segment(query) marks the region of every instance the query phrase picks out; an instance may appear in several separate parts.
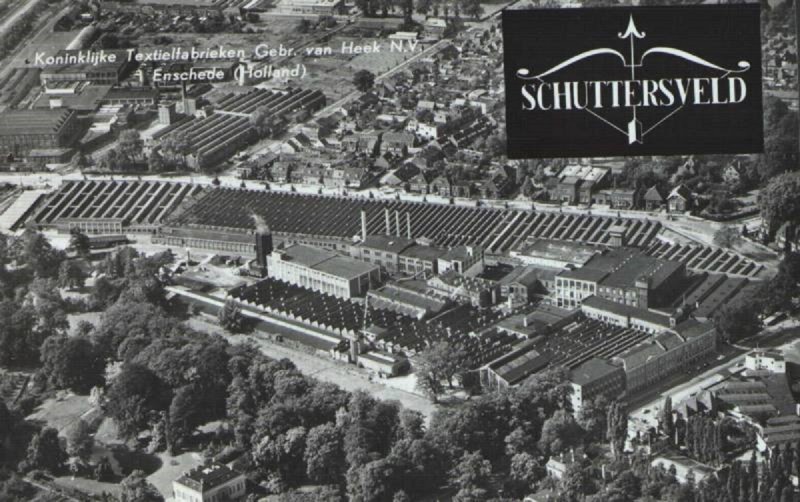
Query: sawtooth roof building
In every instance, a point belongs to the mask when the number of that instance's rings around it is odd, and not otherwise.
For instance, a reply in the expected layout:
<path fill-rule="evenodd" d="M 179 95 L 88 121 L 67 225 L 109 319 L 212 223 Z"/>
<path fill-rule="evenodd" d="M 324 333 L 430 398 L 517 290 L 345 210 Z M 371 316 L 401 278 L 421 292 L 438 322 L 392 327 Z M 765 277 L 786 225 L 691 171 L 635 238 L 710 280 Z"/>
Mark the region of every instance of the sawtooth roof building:
<path fill-rule="evenodd" d="M 12 110 L 3 112 L 0 116 L 0 154 L 23 155 L 34 149 L 56 149 L 61 148 L 68 149 L 74 144 L 79 134 L 79 130 L 76 112 L 70 110 L 62 109 L 60 110 Z"/>

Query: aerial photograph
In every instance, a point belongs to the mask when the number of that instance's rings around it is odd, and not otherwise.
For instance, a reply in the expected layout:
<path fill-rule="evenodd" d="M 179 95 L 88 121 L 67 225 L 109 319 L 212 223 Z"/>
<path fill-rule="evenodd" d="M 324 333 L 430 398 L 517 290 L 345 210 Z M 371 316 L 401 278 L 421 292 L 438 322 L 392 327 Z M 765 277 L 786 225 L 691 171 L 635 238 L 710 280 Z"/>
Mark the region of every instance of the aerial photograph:
<path fill-rule="evenodd" d="M 800 496 L 800 92 L 798 88 L 798 8 L 789 0 L 0 0 L 0 502 L 795 502 Z"/>

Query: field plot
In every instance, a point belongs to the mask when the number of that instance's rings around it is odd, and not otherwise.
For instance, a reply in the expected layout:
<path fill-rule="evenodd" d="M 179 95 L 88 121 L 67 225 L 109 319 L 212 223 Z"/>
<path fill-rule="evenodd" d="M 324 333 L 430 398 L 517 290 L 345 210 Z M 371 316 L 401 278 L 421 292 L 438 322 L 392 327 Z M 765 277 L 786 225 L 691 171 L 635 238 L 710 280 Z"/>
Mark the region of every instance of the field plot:
<path fill-rule="evenodd" d="M 402 41 L 394 41 L 396 45 L 392 46 L 391 40 L 378 40 L 380 51 L 381 52 L 357 55 L 348 63 L 349 67 L 356 71 L 361 70 L 367 70 L 377 75 L 383 73 L 392 69 L 406 61 L 415 55 L 423 51 L 425 47 L 420 43 L 414 45 L 414 42 Z M 356 45 L 363 44 L 365 40 L 353 39 L 349 39 Z"/>

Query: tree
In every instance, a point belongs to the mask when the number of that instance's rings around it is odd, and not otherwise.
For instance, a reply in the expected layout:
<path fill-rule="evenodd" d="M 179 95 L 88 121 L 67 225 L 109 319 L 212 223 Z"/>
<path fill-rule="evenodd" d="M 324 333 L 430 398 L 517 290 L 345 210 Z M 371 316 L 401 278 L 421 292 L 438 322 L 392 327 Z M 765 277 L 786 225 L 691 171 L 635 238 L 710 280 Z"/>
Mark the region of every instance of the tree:
<path fill-rule="evenodd" d="M 671 396 L 667 396 L 664 401 L 659 422 L 659 426 L 668 438 L 672 438 L 674 435 L 675 426 L 673 414 L 673 409 Z"/>
<path fill-rule="evenodd" d="M 20 467 L 25 471 L 36 469 L 42 469 L 54 474 L 58 473 L 62 470 L 67 459 L 67 455 L 62 448 L 58 436 L 58 430 L 48 427 L 33 436 L 28 446 L 27 456 Z"/>
<path fill-rule="evenodd" d="M 356 88 L 358 90 L 361 92 L 366 92 L 370 90 L 374 85 L 375 81 L 375 75 L 367 70 L 359 70 L 354 74 L 353 81 Z"/>
<path fill-rule="evenodd" d="M 468 365 L 466 364 L 467 356 L 465 351 L 460 347 L 445 341 L 435 342 L 425 349 L 418 355 L 417 362 L 418 371 L 422 374 L 427 373 L 431 377 L 447 381 L 449 387 L 453 389 L 453 381 L 456 375 L 463 371 Z"/>
<path fill-rule="evenodd" d="M 454 485 L 459 489 L 453 501 L 475 501 L 486 500 L 487 496 L 487 489 L 492 471 L 491 463 L 487 460 L 478 452 L 465 453 L 451 472 L 451 475 Z"/>
<path fill-rule="evenodd" d="M 67 289 L 74 290 L 83 287 L 87 275 L 80 263 L 76 260 L 66 260 L 61 263 L 59 269 L 57 283 L 59 287 Z"/>
<path fill-rule="evenodd" d="M 114 477 L 114 473 L 113 468 L 107 456 L 103 456 L 96 465 L 94 469 L 93 475 L 95 480 L 102 482 L 110 482 Z"/>
<path fill-rule="evenodd" d="M 511 458 L 511 464 L 509 473 L 509 477 L 512 482 L 512 489 L 517 497 L 521 497 L 534 492 L 537 482 L 544 478 L 545 471 L 535 457 L 529 453 L 518 453 Z"/>
<path fill-rule="evenodd" d="M 576 421 L 587 434 L 587 438 L 597 441 L 602 440 L 606 431 L 607 409 L 608 411 L 609 401 L 605 396 L 601 394 L 592 399 L 585 401 L 576 415 Z"/>
<path fill-rule="evenodd" d="M 188 437 L 197 426 L 201 425 L 205 403 L 204 394 L 198 386 L 191 384 L 181 387 L 176 391 L 169 408 L 169 431 L 167 437 L 167 443 L 171 452 L 174 452 L 179 445 Z"/>
<path fill-rule="evenodd" d="M 769 239 L 773 239 L 781 226 L 785 223 L 789 224 L 791 232 L 787 232 L 786 248 L 787 252 L 791 250 L 791 238 L 794 228 L 800 220 L 800 173 L 792 172 L 773 177 L 762 191 L 759 200 L 761 215 L 767 225 Z"/>
<path fill-rule="evenodd" d="M 741 242 L 742 238 L 740 233 L 737 227 L 729 225 L 721 228 L 714 233 L 713 241 L 716 246 L 723 248 L 732 249 Z"/>
<path fill-rule="evenodd" d="M 570 448 L 579 444 L 582 439 L 582 431 L 572 415 L 572 414 L 565 410 L 558 410 L 544 422 L 541 433 L 541 437 L 539 441 L 539 446 L 542 451 L 552 455 L 560 453 Z"/>
<path fill-rule="evenodd" d="M 169 402 L 168 395 L 163 383 L 154 373 L 144 366 L 133 364 L 125 364 L 108 389 L 104 408 L 109 417 L 113 418 L 119 429 L 121 437 L 134 438 L 139 431 L 149 426 L 156 412 L 166 410 Z"/>
<path fill-rule="evenodd" d="M 26 264 L 34 273 L 38 277 L 54 277 L 57 275 L 60 263 L 64 258 L 64 252 L 54 249 L 46 237 L 37 231 L 27 230 L 20 237 L 14 240 L 13 247 L 15 256 L 18 262 Z"/>
<path fill-rule="evenodd" d="M 334 484 L 340 482 L 344 472 L 345 460 L 341 435 L 334 424 L 327 423 L 310 429 L 307 437 L 304 458 L 306 466 L 306 473 L 310 481 L 319 484 Z"/>
<path fill-rule="evenodd" d="M 714 314 L 714 322 L 719 333 L 723 335 L 728 341 L 733 342 L 743 339 L 756 334 L 761 328 L 761 322 L 759 318 L 759 307 L 756 303 L 745 299 L 725 304 Z"/>
<path fill-rule="evenodd" d="M 73 227 L 70 231 L 69 249 L 75 252 L 80 256 L 85 258 L 89 256 L 91 248 L 90 245 L 90 239 L 79 227 Z"/>
<path fill-rule="evenodd" d="M 241 309 L 236 301 L 232 299 L 228 299 L 223 306 L 218 315 L 218 319 L 221 326 L 232 333 L 239 333 L 243 330 L 244 320 Z"/>
<path fill-rule="evenodd" d="M 67 452 L 70 456 L 77 457 L 85 462 L 89 460 L 94 443 L 89 426 L 84 420 L 79 418 L 77 422 L 71 427 L 67 434 Z"/>
<path fill-rule="evenodd" d="M 40 358 L 42 363 L 41 373 L 47 380 L 49 384 L 58 389 L 69 389 L 79 394 L 88 394 L 93 387 L 102 385 L 104 378 L 105 362 L 90 339 L 80 336 L 53 335 L 47 338 L 42 345 Z"/>
<path fill-rule="evenodd" d="M 119 495 L 119 502 L 163 502 L 163 498 L 155 487 L 147 481 L 145 473 L 139 470 L 135 470 L 130 475 L 123 479 L 120 485 L 121 491 Z"/>
<path fill-rule="evenodd" d="M 608 408 L 607 421 L 607 431 L 606 435 L 611 447 L 612 453 L 616 458 L 620 458 L 623 452 L 627 433 L 628 417 L 626 408 L 621 402 L 614 400 Z"/>
<path fill-rule="evenodd" d="M 147 161 L 148 165 L 148 170 L 151 172 L 158 173 L 167 170 L 167 164 L 165 160 L 161 154 L 158 150 L 152 150 L 149 156 Z"/>
<path fill-rule="evenodd" d="M 477 21 L 483 14 L 484 10 L 480 1 L 478 0 L 462 0 L 463 4 L 463 11 L 466 15 L 471 17 Z"/>
<path fill-rule="evenodd" d="M 298 33 L 304 34 L 308 33 L 311 29 L 312 26 L 310 21 L 307 19 L 302 19 L 298 21 L 296 29 Z"/>

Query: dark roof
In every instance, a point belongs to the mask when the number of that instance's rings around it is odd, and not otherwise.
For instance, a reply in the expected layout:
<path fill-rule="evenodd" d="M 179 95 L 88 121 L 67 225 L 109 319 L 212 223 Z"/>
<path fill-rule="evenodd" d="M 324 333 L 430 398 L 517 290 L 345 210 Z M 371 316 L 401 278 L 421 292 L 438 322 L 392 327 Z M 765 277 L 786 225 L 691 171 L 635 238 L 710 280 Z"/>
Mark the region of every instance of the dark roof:
<path fill-rule="evenodd" d="M 510 385 L 514 385 L 547 366 L 550 361 L 549 357 L 540 353 L 533 348 L 537 340 L 530 340 L 521 344 L 518 349 L 497 359 L 488 365 L 496 374 Z"/>
<path fill-rule="evenodd" d="M 499 281 L 501 285 L 507 285 L 516 283 L 528 287 L 535 286 L 539 281 L 539 276 L 538 269 L 532 266 L 521 266 L 515 268 Z"/>
<path fill-rule="evenodd" d="M 407 238 L 389 235 L 368 235 L 364 241 L 359 244 L 360 247 L 378 250 L 397 254 L 415 245 L 415 240 Z"/>
<path fill-rule="evenodd" d="M 218 464 L 214 464 L 209 466 L 199 466 L 187 472 L 178 478 L 176 482 L 200 492 L 209 491 L 217 487 L 226 483 L 242 474 L 235 471 L 224 465 Z"/>
<path fill-rule="evenodd" d="M 636 253 L 628 257 L 616 267 L 610 271 L 609 275 L 601 281 L 601 285 L 605 286 L 626 288 L 634 286 L 637 279 L 645 278 L 650 280 L 650 287 L 654 289 L 659 287 L 661 283 L 670 277 L 683 266 L 680 262 L 662 259 L 649 256 L 640 253 Z"/>
<path fill-rule="evenodd" d="M 423 260 L 434 261 L 446 253 L 446 251 L 440 248 L 426 245 L 414 245 L 407 248 L 400 253 L 403 256 Z"/>
<path fill-rule="evenodd" d="M 663 202 L 664 198 L 657 186 L 653 185 L 650 189 L 648 189 L 644 196 L 644 200 Z"/>
<path fill-rule="evenodd" d="M 0 136 L 26 134 L 52 134 L 58 132 L 73 113 L 71 110 L 61 109 L 57 110 L 16 110 L 6 111 L 0 114 Z"/>
<path fill-rule="evenodd" d="M 602 378 L 614 372 L 620 371 L 619 367 L 610 364 L 604 360 L 594 357 L 570 371 L 569 380 L 573 383 L 579 385 L 586 385 Z"/>

